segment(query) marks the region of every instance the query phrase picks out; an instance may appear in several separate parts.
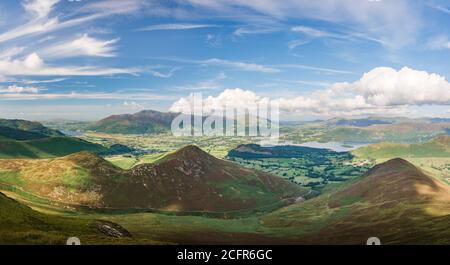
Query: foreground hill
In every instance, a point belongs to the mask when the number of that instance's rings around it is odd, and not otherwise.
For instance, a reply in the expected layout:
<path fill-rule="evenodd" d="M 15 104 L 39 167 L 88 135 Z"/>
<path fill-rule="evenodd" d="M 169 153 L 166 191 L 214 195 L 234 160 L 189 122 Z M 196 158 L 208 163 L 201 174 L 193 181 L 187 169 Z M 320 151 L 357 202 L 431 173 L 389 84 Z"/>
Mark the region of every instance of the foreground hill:
<path fill-rule="evenodd" d="M 145 110 L 134 114 L 113 115 L 99 121 L 87 127 L 86 129 L 98 132 L 117 134 L 150 134 L 170 131 L 172 121 L 179 113 L 168 113 L 151 110 Z"/>
<path fill-rule="evenodd" d="M 91 217 L 85 218 L 70 218 L 57 215 L 51 215 L 39 212 L 32 209 L 27 206 L 0 193 L 0 244 L 40 244 L 65 245 L 68 238 L 76 235 L 82 242 L 82 244 L 112 244 L 110 243 L 124 244 L 129 243 L 132 235 L 125 229 L 116 223 L 104 220 L 96 220 Z M 154 240 L 140 239 L 141 243 L 153 244 L 160 243 Z"/>
<path fill-rule="evenodd" d="M 368 238 L 374 236 L 379 237 L 384 244 L 427 244 L 450 243 L 450 187 L 443 183 L 425 174 L 419 169 L 410 163 L 402 159 L 393 159 L 376 166 L 361 179 L 331 194 L 326 194 L 299 205 L 293 205 L 279 210 L 265 217 L 264 224 L 273 228 L 285 228 L 298 234 L 290 239 L 295 242 L 304 243 L 331 244 L 364 244 Z"/>
<path fill-rule="evenodd" d="M 0 160 L 0 181 L 19 187 L 29 192 L 54 201 L 73 204 L 80 204 L 93 207 L 133 208 L 152 208 L 164 210 L 185 211 L 222 211 L 247 209 L 277 204 L 287 198 L 294 199 L 308 192 L 280 178 L 264 173 L 242 168 L 230 162 L 224 161 L 211 156 L 194 146 L 188 146 L 176 152 L 168 155 L 153 164 L 145 164 L 139 165 L 129 170 L 120 169 L 93 153 L 83 152 L 56 159 L 44 160 Z"/>

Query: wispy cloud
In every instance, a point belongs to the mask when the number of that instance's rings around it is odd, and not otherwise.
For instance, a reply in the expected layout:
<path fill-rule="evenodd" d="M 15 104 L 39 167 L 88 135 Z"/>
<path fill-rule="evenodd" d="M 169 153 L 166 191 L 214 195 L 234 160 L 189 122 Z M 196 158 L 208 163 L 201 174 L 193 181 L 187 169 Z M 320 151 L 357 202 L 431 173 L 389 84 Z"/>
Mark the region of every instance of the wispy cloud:
<path fill-rule="evenodd" d="M 331 38 L 343 40 L 354 40 L 356 39 L 369 41 L 377 43 L 383 45 L 387 45 L 387 43 L 380 39 L 375 38 L 359 32 L 354 32 L 350 31 L 346 32 L 332 32 L 314 28 L 305 26 L 295 26 L 291 28 L 291 31 L 304 34 L 312 38 Z"/>
<path fill-rule="evenodd" d="M 260 64 L 246 62 L 238 61 L 227 60 L 215 58 L 210 59 L 198 61 L 199 64 L 206 65 L 217 65 L 235 68 L 246 71 L 248 71 L 266 73 L 276 73 L 280 72 L 280 70 L 276 68 Z"/>
<path fill-rule="evenodd" d="M 154 67 L 153 69 L 149 69 L 144 72 L 146 72 L 150 73 L 152 76 L 162 78 L 168 78 L 172 77 L 175 72 L 180 69 L 180 67 L 176 67 L 169 70 L 168 72 L 164 73 L 159 70 L 155 70 L 161 67 Z"/>
<path fill-rule="evenodd" d="M 441 12 L 445 13 L 450 15 L 450 10 L 449 8 L 438 5 L 429 4 L 430 7 Z"/>
<path fill-rule="evenodd" d="M 82 56 L 113 57 L 117 55 L 115 53 L 116 47 L 113 45 L 116 44 L 119 39 L 103 40 L 96 39 L 84 34 L 82 36 L 72 40 L 44 48 L 40 53 L 43 56 L 49 58 L 64 58 Z"/>
<path fill-rule="evenodd" d="M 32 53 L 23 59 L 17 59 L 13 60 L 7 59 L 0 60 L 0 73 L 4 76 L 97 76 L 121 74 L 130 74 L 135 75 L 142 71 L 142 69 L 136 68 L 117 68 L 93 66 L 51 66 L 46 64 L 39 55 L 35 53 Z"/>
<path fill-rule="evenodd" d="M 450 49 L 450 41 L 447 36 L 443 35 L 439 35 L 441 36 L 437 36 L 429 40 L 426 45 L 427 45 L 427 48 L 434 50 Z"/>
<path fill-rule="evenodd" d="M 187 30 L 204 28 L 208 28 L 219 27 L 218 25 L 208 24 L 190 24 L 178 23 L 174 23 L 172 24 L 162 24 L 152 25 L 137 29 L 137 31 L 146 31 L 167 30 Z"/>
<path fill-rule="evenodd" d="M 214 77 L 210 79 L 198 82 L 197 83 L 178 86 L 176 86 L 174 90 L 179 91 L 192 91 L 207 90 L 211 90 L 218 89 L 222 87 L 220 83 L 220 81 L 221 81 L 227 78 L 226 74 L 222 72 L 219 73 L 219 74 Z"/>
<path fill-rule="evenodd" d="M 67 80 L 66 78 L 54 78 L 54 79 L 36 80 L 23 80 L 17 81 L 23 84 L 43 84 L 54 83 L 61 82 Z"/>
<path fill-rule="evenodd" d="M 280 64 L 278 65 L 274 65 L 274 67 L 283 68 L 287 68 L 302 69 L 309 70 L 331 74 L 354 74 L 354 73 L 350 71 L 337 69 L 322 67 L 313 66 L 300 64 Z"/>
<path fill-rule="evenodd" d="M 281 30 L 279 27 L 263 25 L 264 26 L 258 25 L 245 25 L 247 26 L 242 26 L 237 28 L 233 33 L 234 36 L 238 37 L 242 37 L 246 35 L 265 34 L 277 32 Z"/>
<path fill-rule="evenodd" d="M 76 92 L 75 91 L 68 93 L 22 93 L 18 92 L 4 93 L 0 93 L 0 100 L 30 100 L 53 99 L 81 99 L 114 100 L 173 100 L 177 99 L 176 97 L 157 94 L 148 93 L 134 93 L 126 92 L 128 93 L 108 92 Z"/>
<path fill-rule="evenodd" d="M 294 40 L 289 42 L 288 41 L 288 46 L 289 50 L 292 50 L 299 46 L 309 43 L 309 41 L 305 40 Z"/>
<path fill-rule="evenodd" d="M 245 71 L 253 72 L 268 73 L 277 73 L 281 71 L 275 67 L 267 66 L 267 65 L 248 62 L 232 60 L 221 59 L 217 58 L 213 58 L 201 60 L 197 60 L 177 58 L 163 57 L 165 58 L 158 57 L 154 57 L 154 59 L 172 61 L 182 63 L 191 64 L 195 64 L 204 66 L 213 65 L 233 68 Z"/>

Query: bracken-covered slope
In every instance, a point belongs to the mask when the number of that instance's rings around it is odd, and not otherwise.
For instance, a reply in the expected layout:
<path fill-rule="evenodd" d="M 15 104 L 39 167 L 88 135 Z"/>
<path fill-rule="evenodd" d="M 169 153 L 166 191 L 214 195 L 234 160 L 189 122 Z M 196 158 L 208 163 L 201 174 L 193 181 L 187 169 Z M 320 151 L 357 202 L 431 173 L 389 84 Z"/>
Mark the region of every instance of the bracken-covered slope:
<path fill-rule="evenodd" d="M 90 130 L 98 132 L 118 134 L 152 134 L 170 131 L 172 121 L 179 113 L 168 113 L 151 110 L 145 110 L 134 114 L 113 115 L 99 121 L 87 127 L 87 130 Z"/>
<path fill-rule="evenodd" d="M 364 244 L 369 237 L 379 237 L 383 244 L 450 244 L 450 187 L 443 183 L 425 174 L 419 169 L 410 163 L 402 159 L 393 159 L 376 166 L 362 178 L 331 194 L 325 194 L 301 204 L 289 206 L 268 215 L 262 220 L 264 224 L 271 227 L 288 228 L 293 232 L 290 241 L 298 243 L 319 244 Z"/>
<path fill-rule="evenodd" d="M 92 153 L 84 152 L 49 160 L 0 160 L 0 180 L 21 187 L 27 191 L 52 200 L 66 203 L 79 204 L 95 207 L 130 208 L 151 208 L 175 211 L 224 211 L 257 208 L 279 203 L 287 198 L 293 199 L 307 193 L 305 190 L 280 178 L 264 173 L 242 168 L 235 164 L 215 158 L 194 146 L 188 146 L 170 154 L 153 164 L 145 164 L 139 165 L 129 170 L 122 170 Z"/>

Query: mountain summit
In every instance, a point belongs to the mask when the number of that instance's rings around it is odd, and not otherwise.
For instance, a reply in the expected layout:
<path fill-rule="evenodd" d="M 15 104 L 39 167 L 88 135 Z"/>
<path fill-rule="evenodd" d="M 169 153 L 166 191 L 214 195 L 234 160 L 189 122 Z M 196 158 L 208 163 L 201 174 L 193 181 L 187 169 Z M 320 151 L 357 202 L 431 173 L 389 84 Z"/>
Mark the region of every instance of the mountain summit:
<path fill-rule="evenodd" d="M 172 121 L 179 113 L 165 112 L 161 112 L 153 110 L 144 110 L 134 114 L 113 115 L 99 121 L 98 121 L 86 128 L 89 130 L 106 133 L 123 134 L 151 134 L 165 132 L 170 130 Z"/>

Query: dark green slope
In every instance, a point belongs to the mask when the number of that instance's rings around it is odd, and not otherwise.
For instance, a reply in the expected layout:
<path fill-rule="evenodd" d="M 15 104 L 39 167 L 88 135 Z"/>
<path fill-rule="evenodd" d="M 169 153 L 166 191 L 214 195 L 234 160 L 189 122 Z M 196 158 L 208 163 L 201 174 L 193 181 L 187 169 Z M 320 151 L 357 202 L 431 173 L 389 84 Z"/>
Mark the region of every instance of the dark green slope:
<path fill-rule="evenodd" d="M 90 151 L 99 154 L 106 154 L 109 149 L 101 145 L 82 140 L 77 138 L 69 137 L 47 137 L 47 138 L 32 140 L 21 141 L 13 140 L 4 140 L 0 139 L 0 158 L 47 158 L 63 156 L 82 151 Z"/>
<path fill-rule="evenodd" d="M 26 132 L 30 133 L 31 138 L 26 139 L 36 139 L 38 135 L 44 136 L 48 136 L 57 137 L 64 136 L 64 134 L 57 130 L 51 129 L 44 126 L 41 123 L 23 120 L 13 119 L 12 120 L 6 119 L 0 119 L 0 128 L 2 128 L 0 131 L 0 136 L 2 130 L 7 130 L 4 128 L 15 129 L 17 134 Z M 25 140 L 23 139 L 17 139 L 20 140 Z M 16 139 L 15 137 L 11 139 Z"/>

